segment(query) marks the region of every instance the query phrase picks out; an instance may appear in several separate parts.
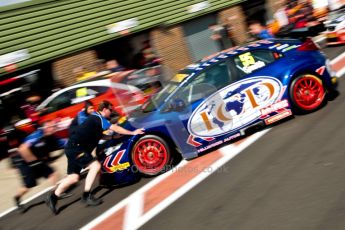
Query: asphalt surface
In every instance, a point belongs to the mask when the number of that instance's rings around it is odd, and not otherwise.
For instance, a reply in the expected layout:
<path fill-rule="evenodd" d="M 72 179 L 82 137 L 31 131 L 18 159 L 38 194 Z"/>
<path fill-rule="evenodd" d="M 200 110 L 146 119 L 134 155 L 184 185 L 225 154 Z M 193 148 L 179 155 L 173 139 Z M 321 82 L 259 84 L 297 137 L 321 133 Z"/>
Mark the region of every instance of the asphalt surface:
<path fill-rule="evenodd" d="M 343 79 L 340 79 L 340 96 L 319 111 L 287 121 L 275 127 L 263 137 L 246 149 L 223 167 L 221 172 L 213 174 L 141 228 L 145 229 L 208 229 L 212 228 L 231 229 L 345 229 L 345 181 L 343 177 L 345 173 L 345 125 L 344 119 L 345 109 L 345 84 Z M 27 204 L 25 213 L 12 212 L 0 219 L 0 229 L 77 229 L 83 226 L 145 184 L 152 179 L 143 178 L 140 182 L 133 185 L 113 190 L 102 189 L 96 194 L 104 199 L 104 203 L 97 207 L 85 207 L 79 201 L 82 189 L 78 187 L 72 191 L 75 196 L 59 201 L 61 213 L 57 216 L 52 215 L 44 203 L 44 196 L 39 197 Z M 325 50 L 331 59 L 345 51 L 345 47 L 332 47 Z"/>
<path fill-rule="evenodd" d="M 328 56 L 329 59 L 333 59 L 335 58 L 344 52 L 345 52 L 345 46 L 343 45 L 341 46 L 334 46 L 326 47 L 322 49 L 324 53 Z"/>

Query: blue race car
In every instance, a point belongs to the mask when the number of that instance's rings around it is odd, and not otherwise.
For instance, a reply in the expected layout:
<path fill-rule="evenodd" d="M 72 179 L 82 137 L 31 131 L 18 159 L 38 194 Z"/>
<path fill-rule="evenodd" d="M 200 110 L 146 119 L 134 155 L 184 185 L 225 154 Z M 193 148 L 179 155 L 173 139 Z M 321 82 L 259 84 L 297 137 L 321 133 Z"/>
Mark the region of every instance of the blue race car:
<path fill-rule="evenodd" d="M 336 80 L 329 66 L 329 61 L 313 42 L 309 39 L 303 43 L 297 40 L 263 40 L 240 47 L 236 47 L 213 55 L 180 71 L 159 93 L 155 95 L 125 121 L 122 125 L 128 129 L 143 127 L 146 129 L 145 135 L 137 136 L 116 145 L 108 154 L 103 156 L 103 176 L 111 180 L 116 174 L 133 171 L 133 167 L 142 174 L 152 176 L 169 170 L 174 161 L 179 154 L 185 159 L 191 159 L 208 150 L 225 143 L 230 143 L 257 127 L 264 127 L 297 113 L 308 113 L 316 110 L 323 106 L 329 98 L 336 94 Z"/>

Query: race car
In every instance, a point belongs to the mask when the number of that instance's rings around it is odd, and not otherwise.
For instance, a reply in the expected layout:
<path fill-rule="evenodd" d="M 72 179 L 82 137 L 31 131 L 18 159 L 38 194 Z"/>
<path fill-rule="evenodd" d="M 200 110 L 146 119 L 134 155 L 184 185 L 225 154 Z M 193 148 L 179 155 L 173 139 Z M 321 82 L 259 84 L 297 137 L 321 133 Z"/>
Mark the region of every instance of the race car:
<path fill-rule="evenodd" d="M 324 23 L 327 29 L 328 30 L 324 33 L 327 39 L 327 45 L 332 45 L 345 44 L 345 9 L 343 6 L 343 8 L 336 11 L 330 13 L 329 20 L 328 20 Z"/>
<path fill-rule="evenodd" d="M 123 139 L 112 146 L 112 149 L 101 157 L 102 165 L 102 177 L 110 180 L 120 173 L 128 172 L 134 168 L 142 174 L 148 176 L 153 176 L 169 170 L 174 163 L 174 159 L 180 155 L 185 159 L 192 159 L 222 145 L 230 143 L 239 138 L 247 135 L 257 128 L 263 128 L 296 114 L 309 113 L 320 109 L 328 100 L 336 95 L 336 80 L 331 69 L 327 58 L 310 39 L 303 43 L 297 40 L 276 40 L 263 40 L 240 47 L 234 47 L 206 58 L 181 70 L 164 88 L 128 117 L 122 126 L 128 129 L 145 127 L 145 134 Z"/>
<path fill-rule="evenodd" d="M 36 113 L 26 119 L 20 121 L 15 124 L 16 128 L 27 133 L 31 133 L 35 130 L 35 126 L 31 121 L 36 120 L 38 124 L 48 120 L 56 120 L 58 126 L 57 137 L 65 138 L 69 135 L 67 130 L 72 120 L 83 108 L 85 100 L 89 100 L 94 103 L 95 108 L 104 100 L 108 100 L 114 105 L 116 112 L 121 115 L 125 115 L 139 106 L 144 103 L 145 99 L 141 90 L 134 86 L 124 84 L 113 81 L 113 79 L 104 79 L 102 80 L 97 80 L 80 83 L 71 86 L 58 91 L 54 93 L 40 104 L 36 109 Z"/>

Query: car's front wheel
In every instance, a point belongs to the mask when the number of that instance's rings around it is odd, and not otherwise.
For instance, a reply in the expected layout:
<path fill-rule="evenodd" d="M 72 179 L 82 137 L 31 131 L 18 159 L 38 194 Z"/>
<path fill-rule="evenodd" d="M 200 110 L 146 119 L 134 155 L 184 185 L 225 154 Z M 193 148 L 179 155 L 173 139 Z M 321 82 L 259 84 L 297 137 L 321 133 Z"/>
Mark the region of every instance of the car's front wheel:
<path fill-rule="evenodd" d="M 139 172 L 146 176 L 154 176 L 169 170 L 172 165 L 173 159 L 170 148 L 166 141 L 159 137 L 154 135 L 146 135 L 138 140 L 134 147 L 133 147 L 131 155 L 133 163 L 137 168 Z"/>
<path fill-rule="evenodd" d="M 290 95 L 291 101 L 296 112 L 307 113 L 312 112 L 318 109 L 322 106 L 325 101 L 326 91 L 323 83 L 321 79 L 315 75 L 309 74 L 304 74 L 295 78 L 292 82 L 290 86 Z"/>

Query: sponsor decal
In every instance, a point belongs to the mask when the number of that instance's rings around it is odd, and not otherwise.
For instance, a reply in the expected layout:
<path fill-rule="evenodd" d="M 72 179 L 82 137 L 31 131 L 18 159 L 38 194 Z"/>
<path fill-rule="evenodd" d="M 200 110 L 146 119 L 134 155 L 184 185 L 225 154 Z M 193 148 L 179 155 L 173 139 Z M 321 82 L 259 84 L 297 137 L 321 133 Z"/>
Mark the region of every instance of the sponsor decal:
<path fill-rule="evenodd" d="M 195 147 L 199 147 L 203 144 L 199 142 L 194 140 L 195 137 L 192 135 L 190 135 L 187 141 L 188 144 L 193 146 Z"/>
<path fill-rule="evenodd" d="M 238 56 L 242 64 L 242 67 L 237 66 L 244 72 L 248 74 L 256 70 L 265 66 L 265 63 L 262 61 L 256 61 L 251 52 L 247 52 L 247 53 L 242 54 Z"/>
<path fill-rule="evenodd" d="M 241 135 L 242 134 L 239 133 L 235 134 L 229 137 L 224 139 L 224 142 L 228 142 L 237 138 L 241 136 Z"/>
<path fill-rule="evenodd" d="M 243 71 L 248 74 L 251 73 L 256 70 L 265 66 L 265 63 L 261 61 L 257 61 L 256 63 L 255 61 L 255 64 L 245 67 L 243 67 Z"/>
<path fill-rule="evenodd" d="M 292 114 L 291 110 L 287 109 L 286 109 L 281 112 L 269 118 L 265 119 L 265 124 L 268 125 L 269 125 L 278 121 L 282 119 L 292 115 Z"/>
<path fill-rule="evenodd" d="M 286 48 L 290 46 L 288 44 L 284 44 L 284 45 L 279 46 L 278 45 L 277 50 L 281 50 Z"/>
<path fill-rule="evenodd" d="M 203 152 L 207 150 L 215 147 L 220 145 L 224 143 L 221 139 L 220 141 L 218 141 L 202 148 L 198 150 L 199 154 L 201 152 Z"/>
<path fill-rule="evenodd" d="M 272 104 L 276 103 L 279 99 L 283 88 L 281 83 L 277 78 L 263 76 L 261 77 L 255 77 L 242 80 L 228 86 L 220 90 L 209 97 L 202 103 L 198 106 L 191 116 L 188 122 L 188 130 L 193 136 L 200 137 L 215 137 L 223 135 L 241 128 L 254 121 L 260 118 L 262 114 L 261 109 L 265 108 Z"/>
<path fill-rule="evenodd" d="M 258 43 L 252 43 L 254 44 L 249 44 L 248 47 L 259 47 L 262 45 Z"/>
<path fill-rule="evenodd" d="M 198 153 L 200 153 L 212 148 L 213 148 L 220 145 L 233 140 L 241 136 L 240 132 L 235 134 L 222 140 L 220 140 L 216 142 L 199 149 L 198 148 Z"/>
<path fill-rule="evenodd" d="M 320 74 L 318 75 L 323 75 L 326 68 L 326 66 L 323 66 L 319 68 L 316 70 L 316 73 Z"/>
<path fill-rule="evenodd" d="M 246 47 L 241 47 L 236 50 L 242 51 L 246 51 L 250 49 Z"/>
<path fill-rule="evenodd" d="M 276 44 L 272 46 L 269 47 L 269 49 L 273 49 L 281 45 L 279 42 L 278 44 Z"/>
<path fill-rule="evenodd" d="M 211 65 L 207 63 L 203 63 L 202 65 L 203 67 L 207 67 Z"/>
<path fill-rule="evenodd" d="M 188 69 L 195 69 L 199 67 L 199 64 L 191 64 L 186 67 Z"/>
<path fill-rule="evenodd" d="M 223 54 L 222 54 L 219 56 L 217 57 L 223 59 L 228 58 L 228 56 Z"/>
<path fill-rule="evenodd" d="M 234 55 L 239 53 L 235 51 L 230 51 L 226 53 L 232 55 Z"/>
<path fill-rule="evenodd" d="M 208 62 L 215 63 L 219 61 L 219 60 L 214 58 L 212 59 Z"/>
<path fill-rule="evenodd" d="M 288 51 L 296 48 L 300 46 L 296 45 L 293 45 L 291 46 L 290 46 L 282 50 L 282 52 L 287 52 Z"/>
<path fill-rule="evenodd" d="M 198 137 L 192 136 L 194 135 L 189 135 L 187 142 L 189 144 L 195 147 L 199 147 L 203 144 L 202 143 L 197 141 L 196 138 Z M 209 142 L 214 140 L 216 138 L 209 137 L 207 138 L 198 138 L 201 139 L 206 141 L 210 141 Z"/>
<path fill-rule="evenodd" d="M 87 96 L 88 92 L 87 93 L 87 89 L 88 88 L 84 87 L 79 89 L 76 91 L 76 97 L 82 97 Z"/>
<path fill-rule="evenodd" d="M 260 110 L 262 116 L 265 116 L 277 111 L 283 109 L 290 106 L 289 105 L 289 104 L 287 100 L 282 100 L 284 101 L 280 101 Z"/>
<path fill-rule="evenodd" d="M 126 150 L 121 150 L 116 154 L 108 156 L 103 163 L 103 168 L 106 172 L 110 173 L 114 173 L 114 172 L 123 170 L 129 168 L 130 166 L 129 162 L 121 163 L 120 162 Z"/>

